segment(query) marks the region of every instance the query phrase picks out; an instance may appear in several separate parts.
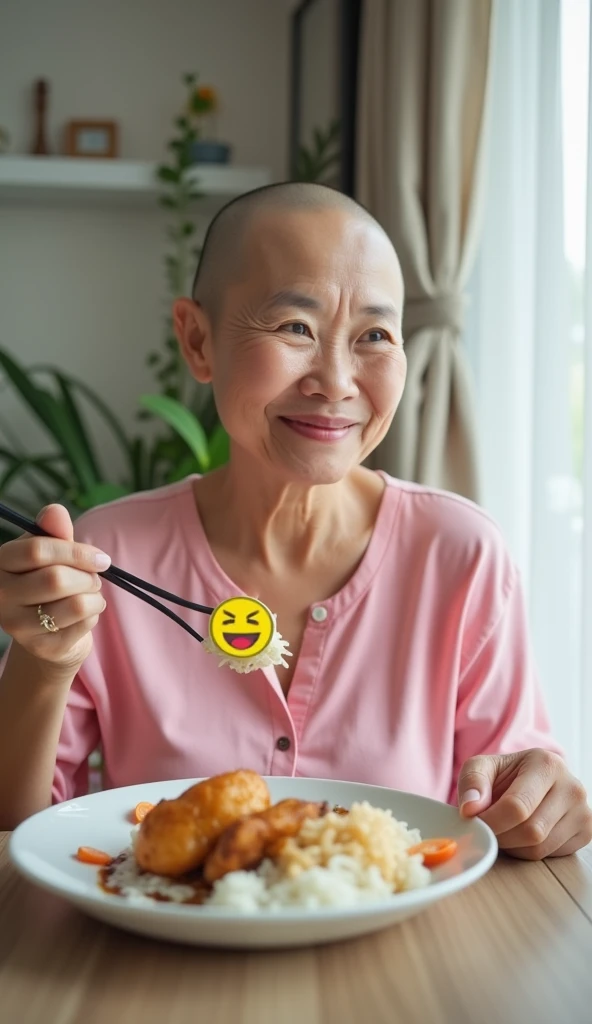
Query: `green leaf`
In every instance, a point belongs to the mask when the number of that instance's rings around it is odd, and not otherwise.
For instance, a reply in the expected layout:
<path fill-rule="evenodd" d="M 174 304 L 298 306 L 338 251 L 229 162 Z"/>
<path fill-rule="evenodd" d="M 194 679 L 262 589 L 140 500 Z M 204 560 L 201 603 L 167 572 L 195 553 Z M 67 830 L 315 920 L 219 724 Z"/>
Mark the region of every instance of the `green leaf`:
<path fill-rule="evenodd" d="M 4 525 L 0 525 L 0 546 L 3 544 L 16 539 L 19 535 L 19 532 L 17 528 L 9 527 L 4 527 Z"/>
<path fill-rule="evenodd" d="M 85 490 L 91 488 L 98 482 L 100 474 L 95 471 L 94 461 L 89 455 L 85 441 L 77 431 L 77 420 L 72 417 L 69 406 L 62 403 L 52 395 L 48 395 L 48 401 L 54 423 L 54 432 L 78 482 L 80 489 Z"/>
<path fill-rule="evenodd" d="M 162 165 L 157 168 L 156 172 L 158 180 L 168 183 L 178 183 L 179 179 L 179 173 L 176 169 L 166 165 Z"/>
<path fill-rule="evenodd" d="M 172 398 L 162 395 L 155 395 L 145 394 L 140 397 L 140 404 L 165 422 L 183 438 L 193 453 L 202 471 L 206 471 L 209 467 L 209 455 L 207 439 L 202 426 L 195 416 L 179 402 Z"/>
<path fill-rule="evenodd" d="M 0 348 L 0 366 L 35 416 L 52 432 L 52 418 L 48 406 L 49 393 L 43 389 L 38 388 L 32 379 L 29 372 L 3 350 Z"/>
<path fill-rule="evenodd" d="M 0 433 L 7 439 L 11 446 L 11 451 L 4 451 L 5 457 L 12 459 L 16 457 L 26 460 L 28 457 L 28 453 L 22 444 L 18 435 L 13 431 L 12 426 L 7 423 L 4 417 L 0 417 Z M 22 475 L 25 482 L 38 501 L 35 512 L 51 499 L 39 484 L 35 474 L 26 468 Z M 8 382 L 4 382 L 6 387 Z M 60 456 L 55 456 L 56 460 Z"/>
<path fill-rule="evenodd" d="M 0 349 L 0 365 L 30 408 L 46 427 L 60 446 L 78 480 L 80 487 L 86 489 L 95 484 L 97 480 L 92 462 L 88 459 L 84 446 L 76 432 L 76 425 L 70 414 L 70 409 L 53 396 L 50 392 L 37 386 L 32 379 L 31 371 L 28 372 L 4 351 Z"/>
<path fill-rule="evenodd" d="M 230 455 L 230 441 L 229 436 L 220 422 L 215 428 L 209 439 L 210 465 L 210 471 L 228 462 Z"/>
<path fill-rule="evenodd" d="M 100 480 L 102 474 L 87 431 L 74 397 L 73 390 L 68 379 L 55 369 L 53 372 L 61 394 L 63 406 L 74 429 L 74 434 L 78 439 L 80 447 L 95 477 Z"/>
<path fill-rule="evenodd" d="M 0 496 L 8 495 L 9 486 L 22 475 L 26 469 L 30 467 L 30 463 L 26 462 L 21 462 L 15 461 L 5 469 L 4 473 L 0 474 Z"/>
<path fill-rule="evenodd" d="M 317 180 L 339 162 L 339 154 L 336 155 L 331 155 L 321 160 L 319 160 L 316 166 L 315 172 L 317 176 Z"/>
<path fill-rule="evenodd" d="M 93 406 L 103 419 L 120 446 L 126 460 L 130 459 L 131 443 L 119 419 L 102 398 L 88 385 L 77 378 L 62 374 L 62 376 L 72 390 L 80 392 L 89 403 Z M 51 368 L 39 367 L 34 367 L 32 372 L 49 372 Z"/>
<path fill-rule="evenodd" d="M 45 455 L 29 456 L 15 455 L 4 448 L 0 448 L 0 458 L 10 463 L 9 467 L 0 479 L 0 494 L 6 491 L 9 483 L 30 469 L 35 471 L 38 475 L 43 476 L 57 488 L 59 494 L 64 494 L 71 488 L 71 480 L 62 472 L 54 468 L 53 463 L 61 463 L 61 457 L 49 454 Z"/>
<path fill-rule="evenodd" d="M 86 492 L 79 495 L 76 500 L 77 507 L 83 511 L 101 505 L 108 503 L 122 497 L 128 496 L 131 492 L 129 488 L 115 483 L 101 482 Z"/>
<path fill-rule="evenodd" d="M 188 453 L 167 475 L 167 483 L 174 483 L 200 471 L 200 467 L 194 455 Z"/>
<path fill-rule="evenodd" d="M 173 210 L 178 208 L 178 202 L 171 196 L 161 195 L 158 201 L 160 205 L 164 208 Z"/>
<path fill-rule="evenodd" d="M 152 488 L 153 484 L 149 474 L 147 444 L 143 437 L 138 436 L 133 439 L 131 445 L 131 455 L 133 488 L 134 492 Z"/>

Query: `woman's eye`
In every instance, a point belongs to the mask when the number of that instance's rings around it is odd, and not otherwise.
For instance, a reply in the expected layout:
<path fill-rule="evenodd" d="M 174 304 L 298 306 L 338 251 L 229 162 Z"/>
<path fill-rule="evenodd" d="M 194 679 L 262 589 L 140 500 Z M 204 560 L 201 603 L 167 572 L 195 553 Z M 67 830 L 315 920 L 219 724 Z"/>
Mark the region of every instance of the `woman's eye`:
<path fill-rule="evenodd" d="M 286 324 L 282 325 L 282 329 L 299 336 L 304 336 L 311 333 L 308 327 L 305 323 L 299 322 L 293 322 Z"/>
<path fill-rule="evenodd" d="M 381 329 L 373 329 L 368 331 L 362 336 L 361 340 L 364 341 L 376 342 L 384 340 L 388 340 L 388 336 L 387 332 Z"/>

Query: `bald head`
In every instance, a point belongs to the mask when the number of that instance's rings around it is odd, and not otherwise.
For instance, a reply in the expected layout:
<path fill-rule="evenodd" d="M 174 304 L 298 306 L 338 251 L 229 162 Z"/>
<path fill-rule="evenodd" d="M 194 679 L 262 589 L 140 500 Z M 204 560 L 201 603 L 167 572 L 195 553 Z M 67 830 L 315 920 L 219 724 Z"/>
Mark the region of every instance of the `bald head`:
<path fill-rule="evenodd" d="M 214 317 L 222 306 L 225 291 L 230 282 L 238 276 L 244 263 L 246 243 L 251 229 L 258 218 L 275 214 L 280 215 L 287 212 L 340 211 L 375 227 L 387 238 L 386 234 L 372 215 L 353 199 L 329 187 L 313 183 L 287 182 L 263 187 L 245 194 L 232 201 L 222 208 L 209 225 L 204 241 L 192 289 L 193 299 L 201 304 L 209 315 Z"/>

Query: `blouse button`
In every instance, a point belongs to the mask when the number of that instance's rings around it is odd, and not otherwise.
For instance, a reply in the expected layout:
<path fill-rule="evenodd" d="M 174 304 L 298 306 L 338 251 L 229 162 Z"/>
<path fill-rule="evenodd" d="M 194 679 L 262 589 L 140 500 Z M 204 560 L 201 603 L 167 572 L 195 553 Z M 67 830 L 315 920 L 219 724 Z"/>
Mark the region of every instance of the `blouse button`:
<path fill-rule="evenodd" d="M 288 750 L 291 745 L 290 739 L 285 736 L 281 736 L 277 741 L 276 745 L 277 749 L 283 752 Z"/>
<path fill-rule="evenodd" d="M 328 613 L 326 608 L 322 605 L 318 605 L 313 608 L 311 614 L 314 621 L 319 623 L 323 622 L 327 619 Z"/>

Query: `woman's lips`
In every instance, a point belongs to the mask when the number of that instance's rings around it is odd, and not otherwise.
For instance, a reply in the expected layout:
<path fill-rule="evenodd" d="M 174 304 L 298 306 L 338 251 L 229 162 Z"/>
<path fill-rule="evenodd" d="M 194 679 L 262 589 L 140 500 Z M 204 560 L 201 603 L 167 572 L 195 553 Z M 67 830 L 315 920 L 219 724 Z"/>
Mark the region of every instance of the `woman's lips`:
<path fill-rule="evenodd" d="M 295 418 L 287 417 L 279 417 L 282 421 L 295 432 L 308 438 L 324 442 L 333 442 L 341 440 L 348 435 L 355 423 L 341 419 L 332 420 L 318 417 Z"/>

